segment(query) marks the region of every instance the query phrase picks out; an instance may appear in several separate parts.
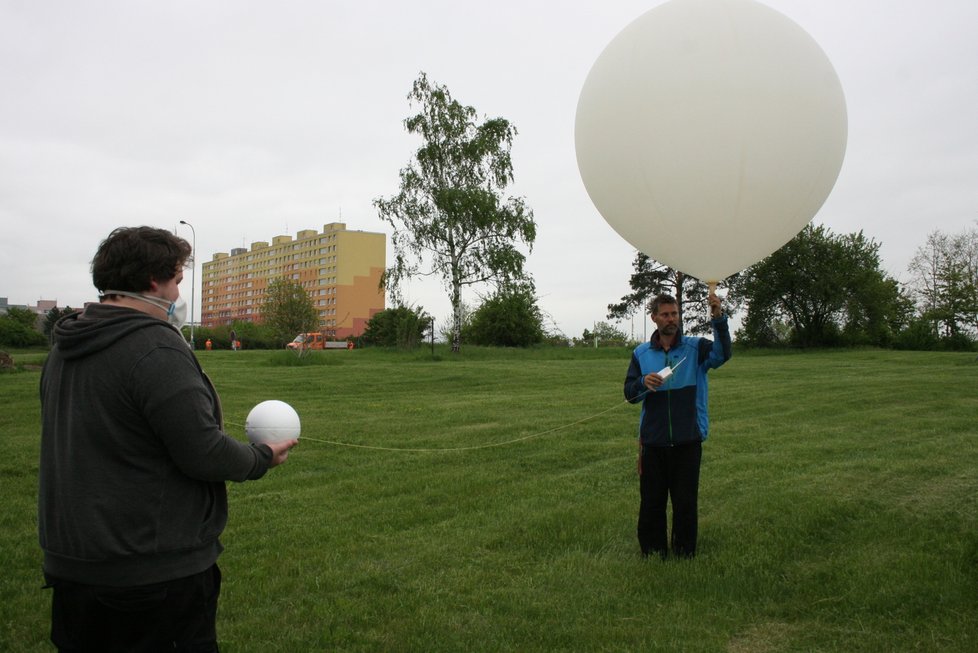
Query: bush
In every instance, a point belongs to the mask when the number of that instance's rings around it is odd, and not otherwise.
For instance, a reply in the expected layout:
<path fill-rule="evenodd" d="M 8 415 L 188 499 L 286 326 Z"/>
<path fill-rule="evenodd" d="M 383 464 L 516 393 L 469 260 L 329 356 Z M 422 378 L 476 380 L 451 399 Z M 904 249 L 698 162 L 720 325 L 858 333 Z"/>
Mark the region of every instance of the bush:
<path fill-rule="evenodd" d="M 47 340 L 43 334 L 15 315 L 1 315 L 0 320 L 0 346 L 12 348 L 21 348 L 42 347 L 48 344 Z"/>
<path fill-rule="evenodd" d="M 893 341 L 893 348 L 901 350 L 932 351 L 938 349 L 939 340 L 935 333 L 934 325 L 932 321 L 917 317 L 904 329 L 897 334 Z"/>
<path fill-rule="evenodd" d="M 953 335 L 941 338 L 940 343 L 940 349 L 946 351 L 976 351 L 976 341 L 968 335 L 964 333 L 959 332 Z"/>
<path fill-rule="evenodd" d="M 383 347 L 413 348 L 422 343 L 425 334 L 431 327 L 431 318 L 421 308 L 415 309 L 404 306 L 399 306 L 394 308 L 384 310 L 373 315 L 367 324 L 361 339 L 362 343 Z"/>
<path fill-rule="evenodd" d="M 210 338 L 212 350 L 231 350 L 231 344 L 230 332 L 232 328 L 236 333 L 237 338 L 242 344 L 242 348 L 246 350 L 258 349 L 262 350 L 283 348 L 285 343 L 273 335 L 271 329 L 265 325 L 248 322 L 236 322 L 231 325 L 222 325 L 215 327 L 199 327 L 195 329 L 194 337 L 196 348 L 200 350 L 205 349 L 206 341 Z M 189 339 L 189 327 L 184 327 L 184 335 Z"/>
<path fill-rule="evenodd" d="M 516 289 L 498 293 L 485 301 L 473 314 L 470 326 L 463 334 L 463 340 L 475 345 L 513 347 L 527 347 L 539 344 L 544 340 L 541 313 L 531 292 L 524 289 Z"/>

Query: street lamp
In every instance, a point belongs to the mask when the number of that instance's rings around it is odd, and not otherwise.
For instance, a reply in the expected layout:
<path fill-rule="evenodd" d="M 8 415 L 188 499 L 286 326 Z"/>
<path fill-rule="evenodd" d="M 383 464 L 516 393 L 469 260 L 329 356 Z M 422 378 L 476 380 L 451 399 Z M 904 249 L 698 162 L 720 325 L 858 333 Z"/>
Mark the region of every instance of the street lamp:
<path fill-rule="evenodd" d="M 195 238 L 195 229 L 191 224 L 181 219 L 180 223 L 191 228 L 192 232 L 192 266 L 191 271 L 192 275 L 191 286 L 191 306 L 190 325 L 191 327 L 190 342 L 191 349 L 195 349 L 194 330 L 195 280 L 196 257 Z"/>

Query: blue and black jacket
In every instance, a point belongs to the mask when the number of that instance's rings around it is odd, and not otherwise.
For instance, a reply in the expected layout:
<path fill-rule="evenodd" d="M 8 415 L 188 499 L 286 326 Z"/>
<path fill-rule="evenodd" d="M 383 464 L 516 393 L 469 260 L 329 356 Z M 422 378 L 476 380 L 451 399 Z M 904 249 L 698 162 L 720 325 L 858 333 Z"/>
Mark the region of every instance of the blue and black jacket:
<path fill-rule="evenodd" d="M 706 338 L 678 336 L 672 347 L 667 351 L 661 347 L 657 330 L 650 341 L 639 346 L 634 350 L 624 385 L 625 398 L 632 403 L 643 402 L 639 428 L 639 439 L 643 446 L 668 446 L 706 440 L 708 435 L 707 392 L 707 372 L 724 364 L 732 356 L 730 335 L 726 315 L 712 320 L 714 342 Z M 657 391 L 647 391 L 644 385 L 644 376 L 650 373 L 657 373 L 667 366 L 673 368 L 673 373 Z"/>

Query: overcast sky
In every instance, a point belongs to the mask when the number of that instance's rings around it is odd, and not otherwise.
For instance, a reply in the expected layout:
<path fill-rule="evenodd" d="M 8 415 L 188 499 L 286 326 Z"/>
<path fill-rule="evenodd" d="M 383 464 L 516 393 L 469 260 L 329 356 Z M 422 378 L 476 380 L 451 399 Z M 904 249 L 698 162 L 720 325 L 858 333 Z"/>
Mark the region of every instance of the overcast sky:
<path fill-rule="evenodd" d="M 492 3 L 446 0 L 336 2 L 332 0 L 0 0 L 0 294 L 16 305 L 46 299 L 75 307 L 95 298 L 88 265 L 99 242 L 116 226 L 146 224 L 173 229 L 184 219 L 196 229 L 198 318 L 200 265 L 214 253 L 341 220 L 351 229 L 388 232 L 371 201 L 397 193 L 399 173 L 420 143 L 402 127 L 410 111 L 406 96 L 420 70 L 484 116 L 508 118 L 520 131 L 512 149 L 516 182 L 510 189 L 533 209 L 539 232 L 527 265 L 537 284 L 540 306 L 566 335 L 576 336 L 606 315 L 606 306 L 626 294 L 635 250 L 606 225 L 586 194 L 577 169 L 573 134 L 576 105 L 585 77 L 600 52 L 624 26 L 661 3 L 654 0 L 498 0 Z M 765 4 L 789 16 L 817 40 L 835 66 L 847 98 L 850 139 L 837 186 L 814 220 L 839 233 L 862 231 L 881 243 L 885 270 L 905 281 L 908 262 L 932 230 L 956 233 L 975 226 L 978 210 L 978 3 L 973 0 L 768 0 Z M 442 284 L 430 279 L 409 284 L 406 296 L 442 322 L 450 313 Z M 191 241 L 191 230 L 179 225 L 178 232 Z M 189 273 L 182 294 L 190 300 Z"/>

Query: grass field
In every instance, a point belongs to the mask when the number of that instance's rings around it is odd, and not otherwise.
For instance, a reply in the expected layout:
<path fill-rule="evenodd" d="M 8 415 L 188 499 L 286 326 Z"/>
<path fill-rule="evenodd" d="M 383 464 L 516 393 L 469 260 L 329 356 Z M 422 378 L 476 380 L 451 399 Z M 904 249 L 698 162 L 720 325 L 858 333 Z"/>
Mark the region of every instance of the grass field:
<path fill-rule="evenodd" d="M 638 497 L 635 442 L 638 408 L 622 402 L 621 385 L 628 362 L 628 350 L 491 351 L 470 349 L 460 355 L 365 350 L 322 352 L 319 365 L 287 366 L 271 352 L 200 352 L 200 360 L 222 394 L 230 432 L 242 439 L 244 418 L 255 403 L 272 397 L 290 402 L 303 418 L 303 440 L 289 461 L 259 481 L 229 486 L 231 513 L 221 565 L 226 577 L 217 628 L 225 652 L 314 651 L 806 651 L 977 651 L 978 645 L 978 365 L 973 354 L 863 351 L 738 355 L 710 376 L 711 436 L 705 446 L 701 486 L 699 555 L 694 561 L 642 560 L 634 535 Z M 51 651 L 47 640 L 49 595 L 42 588 L 35 516 L 38 429 L 37 370 L 0 375 L 3 503 L 0 651 Z"/>

